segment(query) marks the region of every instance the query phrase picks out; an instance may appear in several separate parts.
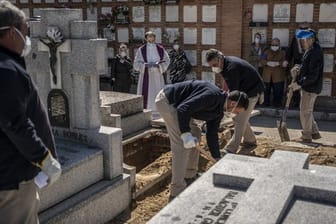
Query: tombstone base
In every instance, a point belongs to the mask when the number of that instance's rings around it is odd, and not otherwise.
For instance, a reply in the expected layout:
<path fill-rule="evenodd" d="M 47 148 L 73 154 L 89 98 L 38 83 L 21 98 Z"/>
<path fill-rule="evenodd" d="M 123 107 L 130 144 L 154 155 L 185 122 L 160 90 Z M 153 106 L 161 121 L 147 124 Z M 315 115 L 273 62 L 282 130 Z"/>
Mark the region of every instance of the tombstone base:
<path fill-rule="evenodd" d="M 72 223 L 70 224 L 95 223 L 105 223 L 111 220 L 128 207 L 131 200 L 131 194 L 129 185 L 130 183 L 130 179 L 128 175 L 123 175 L 122 177 L 117 177 L 110 181 L 105 180 L 91 186 L 86 189 L 39 214 L 40 223 L 56 224 L 65 224 Z"/>

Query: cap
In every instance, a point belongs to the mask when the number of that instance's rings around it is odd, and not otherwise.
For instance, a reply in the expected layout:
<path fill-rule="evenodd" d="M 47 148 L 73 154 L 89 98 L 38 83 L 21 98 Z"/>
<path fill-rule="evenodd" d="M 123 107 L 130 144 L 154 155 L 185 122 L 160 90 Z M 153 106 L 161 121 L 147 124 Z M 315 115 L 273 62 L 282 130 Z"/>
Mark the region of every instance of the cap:
<path fill-rule="evenodd" d="M 315 36 L 315 34 L 314 30 L 310 29 L 301 29 L 297 31 L 296 34 L 296 38 L 301 39 L 306 39 L 311 38 Z"/>

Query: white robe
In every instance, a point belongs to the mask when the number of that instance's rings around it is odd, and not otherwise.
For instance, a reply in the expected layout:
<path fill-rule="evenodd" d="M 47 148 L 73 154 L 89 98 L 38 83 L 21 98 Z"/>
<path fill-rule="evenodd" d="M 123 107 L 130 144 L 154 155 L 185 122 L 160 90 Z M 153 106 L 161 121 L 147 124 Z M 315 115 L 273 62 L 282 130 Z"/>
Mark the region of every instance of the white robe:
<path fill-rule="evenodd" d="M 160 63 L 158 68 L 148 68 L 148 91 L 147 104 L 147 108 L 153 111 L 157 111 L 156 109 L 155 100 L 156 96 L 159 92 L 164 86 L 164 79 L 163 74 L 167 69 L 170 62 L 169 56 L 166 50 L 162 53 L 164 53 L 162 61 L 165 62 Z M 137 92 L 138 95 L 142 95 L 145 69 L 145 64 L 144 66 L 145 61 L 141 52 L 141 48 L 139 48 L 136 53 L 134 64 L 134 70 L 138 71 L 140 72 L 140 76 L 138 81 Z M 156 44 L 152 45 L 146 44 L 147 50 L 147 63 L 153 63 L 160 62 L 160 57 L 157 48 Z"/>

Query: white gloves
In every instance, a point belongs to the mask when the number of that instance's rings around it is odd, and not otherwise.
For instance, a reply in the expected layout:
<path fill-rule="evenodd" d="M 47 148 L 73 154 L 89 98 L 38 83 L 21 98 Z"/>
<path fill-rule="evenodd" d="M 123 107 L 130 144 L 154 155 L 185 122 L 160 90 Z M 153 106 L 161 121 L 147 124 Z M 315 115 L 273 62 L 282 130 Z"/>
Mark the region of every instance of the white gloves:
<path fill-rule="evenodd" d="M 300 67 L 301 67 L 299 64 L 295 64 L 293 68 L 292 68 L 290 72 L 291 74 L 292 79 L 295 79 L 298 75 L 300 71 Z"/>
<path fill-rule="evenodd" d="M 43 161 L 41 165 L 41 169 L 48 177 L 48 184 L 49 186 L 53 184 L 61 175 L 62 170 L 61 167 L 60 163 L 52 156 L 50 152 L 49 152 L 47 156 Z"/>
<path fill-rule="evenodd" d="M 264 103 L 264 93 L 262 93 L 259 95 L 258 102 L 260 105 Z"/>
<path fill-rule="evenodd" d="M 285 60 L 284 62 L 283 60 L 282 67 L 286 68 L 288 65 L 288 61 Z"/>
<path fill-rule="evenodd" d="M 288 87 L 292 89 L 293 91 L 294 92 L 302 88 L 301 87 L 301 86 L 296 83 L 298 82 L 293 82 L 295 83 L 290 84 Z"/>
<path fill-rule="evenodd" d="M 269 61 L 265 64 L 267 64 L 267 66 L 271 67 L 275 67 L 280 66 L 280 63 L 276 61 Z"/>
<path fill-rule="evenodd" d="M 191 149 L 196 147 L 198 140 L 197 142 L 197 138 L 194 137 L 190 132 L 186 132 L 181 135 L 181 140 L 182 138 L 183 144 L 185 149 Z"/>

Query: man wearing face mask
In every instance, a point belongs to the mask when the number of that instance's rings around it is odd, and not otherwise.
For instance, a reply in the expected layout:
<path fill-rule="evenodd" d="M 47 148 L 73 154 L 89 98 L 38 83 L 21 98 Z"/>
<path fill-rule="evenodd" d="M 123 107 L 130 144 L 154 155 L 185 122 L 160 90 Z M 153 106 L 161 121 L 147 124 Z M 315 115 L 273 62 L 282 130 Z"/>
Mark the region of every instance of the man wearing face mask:
<path fill-rule="evenodd" d="M 185 179 L 193 178 L 197 173 L 198 169 L 199 153 L 195 148 L 200 140 L 201 131 L 193 121 L 193 119 L 201 120 L 206 122 L 207 126 L 206 138 L 212 157 L 217 160 L 221 158 L 218 139 L 218 130 L 224 114 L 224 108 L 227 108 L 227 111 L 233 113 L 240 113 L 246 110 L 249 104 L 247 95 L 243 92 L 235 91 L 229 93 L 225 92 L 209 82 L 196 80 L 190 80 L 188 81 L 167 85 L 159 93 L 156 98 L 156 103 L 159 113 L 164 119 L 170 140 L 172 152 L 172 172 L 171 197 L 176 197 L 186 186 Z"/>
<path fill-rule="evenodd" d="M 249 105 L 246 111 L 239 114 L 233 118 L 235 127 L 234 128 L 234 134 L 225 148 L 226 152 L 236 153 L 241 143 L 242 137 L 243 139 L 242 145 L 246 147 L 256 146 L 256 138 L 249 124 L 249 119 L 254 108 L 257 102 L 262 103 L 263 101 L 264 84 L 262 78 L 256 69 L 246 61 L 237 57 L 229 56 L 225 56 L 219 51 L 215 49 L 210 49 L 206 54 L 206 60 L 216 74 L 220 74 L 227 84 L 230 91 L 238 90 L 246 93 L 249 98 Z"/>
<path fill-rule="evenodd" d="M 299 65 L 301 62 L 304 51 L 301 46 L 298 39 L 297 40 L 296 35 L 294 35 L 288 48 L 286 52 L 286 59 L 285 64 Z M 300 94 L 297 92 L 295 92 L 292 97 L 293 107 L 299 107 L 300 99 Z M 299 30 L 308 30 L 310 26 L 311 25 L 307 22 L 303 22 L 299 24 Z"/>
<path fill-rule="evenodd" d="M 130 92 L 131 84 L 131 74 L 133 67 L 131 60 L 127 55 L 128 50 L 126 44 L 121 44 L 119 48 L 119 52 L 116 56 L 116 57 L 112 59 L 111 68 L 111 84 L 113 87 L 113 91 L 120 92 L 128 93 Z"/>
<path fill-rule="evenodd" d="M 29 37 L 27 37 L 28 29 L 24 13 L 8 1 L 0 1 L 0 100 L 2 104 L 0 108 L 0 144 L 1 148 L 0 153 L 0 223 L 23 223 L 34 224 L 38 223 L 39 195 L 34 179 L 41 171 L 48 176 L 48 185 L 53 183 L 61 176 L 61 168 L 59 163 L 56 159 L 55 145 L 46 111 L 38 95 L 36 87 L 26 70 L 23 57 L 29 53 L 30 45 Z"/>
<path fill-rule="evenodd" d="M 167 75 L 171 83 L 175 83 L 185 81 L 187 80 L 187 74 L 191 73 L 192 68 L 191 64 L 187 58 L 185 53 L 181 48 L 178 40 L 175 40 L 173 46 L 173 50 L 169 51 L 170 64 L 168 67 L 167 71 Z"/>
<path fill-rule="evenodd" d="M 164 78 L 163 74 L 167 69 L 169 65 L 170 61 L 169 56 L 164 47 L 160 45 L 155 43 L 155 35 L 151 30 L 145 33 L 145 38 L 147 42 L 146 44 L 142 46 L 137 50 L 134 62 L 134 70 L 139 71 L 140 75 L 138 83 L 137 94 L 139 95 L 143 95 L 144 99 L 144 108 L 153 110 L 152 111 L 156 114 L 155 98 L 159 91 L 163 88 L 164 84 Z"/>
<path fill-rule="evenodd" d="M 300 119 L 303 131 L 302 132 L 301 140 L 305 142 L 312 142 L 312 139 L 317 139 L 321 138 L 317 124 L 314 119 L 313 112 L 315 101 L 319 93 L 321 93 L 323 81 L 323 69 L 324 63 L 323 52 L 320 46 L 316 40 L 316 32 L 310 29 L 305 30 L 300 30 L 296 32 L 296 36 L 299 41 L 304 53 L 298 76 L 295 83 L 292 84 L 288 87 L 293 89 L 293 91 L 301 90 L 300 111 Z"/>
<path fill-rule="evenodd" d="M 281 107 L 283 99 L 284 92 L 285 70 L 287 66 L 285 59 L 285 51 L 280 48 L 280 39 L 274 38 L 272 41 L 270 49 L 266 49 L 263 56 L 262 63 L 264 66 L 264 71 L 262 75 L 266 87 L 265 94 L 265 100 L 264 105 L 267 106 L 273 105 L 275 107 Z M 272 88 L 273 90 L 273 102 L 270 101 L 271 97 L 270 97 Z"/>

